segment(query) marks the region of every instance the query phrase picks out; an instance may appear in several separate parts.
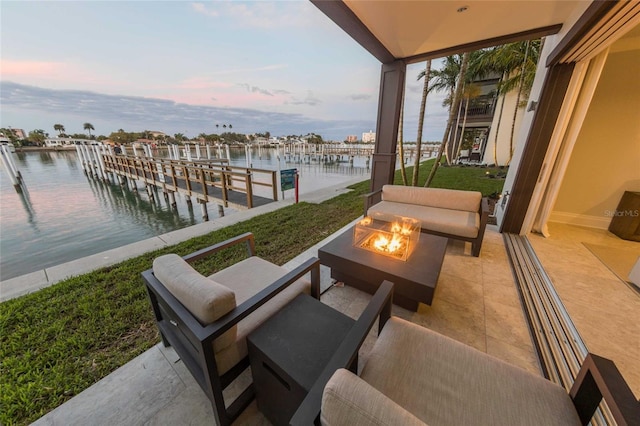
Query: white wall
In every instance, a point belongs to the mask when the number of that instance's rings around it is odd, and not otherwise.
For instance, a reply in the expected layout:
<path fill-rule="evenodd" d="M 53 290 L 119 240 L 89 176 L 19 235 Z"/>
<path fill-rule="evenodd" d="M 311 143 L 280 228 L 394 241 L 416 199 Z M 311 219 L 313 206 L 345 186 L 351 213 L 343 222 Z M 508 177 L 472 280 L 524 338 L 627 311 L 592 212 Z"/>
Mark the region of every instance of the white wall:
<path fill-rule="evenodd" d="M 498 98 L 495 112 L 488 137 L 485 152 L 483 159 L 483 163 L 489 164 L 506 165 L 511 158 L 511 152 L 510 142 L 513 117 L 517 96 L 517 89 L 508 93 L 504 99 L 504 104 L 501 112 L 502 97 Z M 514 149 L 518 139 L 518 135 L 526 107 L 518 109 L 516 119 L 513 143 Z M 494 148 L 496 145 L 496 132 L 498 131 L 497 150 L 494 154 Z M 521 101 L 527 99 L 521 96 Z M 500 119 L 500 126 L 498 130 L 498 122 Z"/>
<path fill-rule="evenodd" d="M 609 54 L 570 159 L 550 220 L 560 222 L 606 229 L 624 191 L 640 191 L 640 80 L 637 73 L 640 68 L 640 50 L 629 50 Z"/>

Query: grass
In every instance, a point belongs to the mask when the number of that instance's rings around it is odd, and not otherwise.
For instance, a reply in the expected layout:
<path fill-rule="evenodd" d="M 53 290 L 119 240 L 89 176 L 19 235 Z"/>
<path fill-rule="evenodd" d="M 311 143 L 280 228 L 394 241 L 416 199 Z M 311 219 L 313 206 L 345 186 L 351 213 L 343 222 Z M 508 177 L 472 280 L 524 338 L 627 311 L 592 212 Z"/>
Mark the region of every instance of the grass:
<path fill-rule="evenodd" d="M 363 203 L 362 196 L 369 190 L 369 180 L 352 186 L 352 191 L 317 205 L 305 203 L 289 206 L 169 247 L 142 255 L 109 267 L 65 280 L 53 286 L 0 304 L 0 425 L 29 424 L 159 342 L 159 338 L 140 273 L 150 267 L 155 256 L 172 252 L 184 255 L 244 232 L 254 232 L 258 255 L 276 264 L 283 264 L 362 214 Z M 503 180 L 486 178 L 485 172 L 494 170 L 479 168 L 457 168 L 441 167 L 432 186 L 439 187 L 480 190 L 485 195 L 501 191 Z M 242 254 L 230 251 L 197 264 L 196 268 L 206 275 L 222 269 L 236 260 Z M 433 160 L 421 165 L 422 183 L 426 178 Z"/>

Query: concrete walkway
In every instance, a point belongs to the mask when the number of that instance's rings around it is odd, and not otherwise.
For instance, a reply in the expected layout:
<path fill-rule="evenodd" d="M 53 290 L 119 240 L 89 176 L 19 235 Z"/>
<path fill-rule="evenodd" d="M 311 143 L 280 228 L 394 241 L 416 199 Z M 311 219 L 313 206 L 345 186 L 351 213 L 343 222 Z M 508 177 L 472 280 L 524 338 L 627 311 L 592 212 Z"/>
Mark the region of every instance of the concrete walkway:
<path fill-rule="evenodd" d="M 278 209 L 294 203 L 294 199 L 286 199 L 251 209 L 235 212 L 226 216 L 127 245 L 27 274 L 0 282 L 0 302 L 15 298 L 54 284 L 64 279 L 90 272 L 97 269 L 115 264 L 150 251 L 173 245 L 187 240 Z M 300 195 L 300 201 L 315 203 L 319 203 L 349 191 L 346 187 L 363 181 L 362 176 L 342 181 L 338 184 Z"/>

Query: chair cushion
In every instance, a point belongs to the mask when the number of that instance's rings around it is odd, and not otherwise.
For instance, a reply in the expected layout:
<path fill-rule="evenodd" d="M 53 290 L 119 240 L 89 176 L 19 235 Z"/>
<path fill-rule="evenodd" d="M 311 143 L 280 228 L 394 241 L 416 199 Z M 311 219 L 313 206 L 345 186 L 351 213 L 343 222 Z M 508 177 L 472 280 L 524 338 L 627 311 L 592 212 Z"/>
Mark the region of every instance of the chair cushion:
<path fill-rule="evenodd" d="M 389 201 L 427 206 L 452 210 L 458 210 L 472 212 L 479 212 L 482 197 L 482 193 L 477 191 L 454 190 L 450 189 L 430 188 L 396 185 L 384 185 L 382 189 L 382 201 Z"/>
<path fill-rule="evenodd" d="M 391 399 L 424 422 L 433 425 L 460 425 L 469 424 L 502 425 L 579 425 L 580 421 L 570 398 L 563 388 L 543 378 L 501 361 L 482 352 L 422 327 L 394 317 L 387 322 L 374 347 L 361 374 L 363 379 Z"/>
<path fill-rule="evenodd" d="M 357 376 L 346 369 L 339 369 L 333 375 L 323 390 L 321 414 L 321 424 L 325 426 L 358 426 L 381 425 L 426 426 L 423 422 L 394 402 Z"/>
<path fill-rule="evenodd" d="M 257 293 L 283 276 L 288 272 L 285 268 L 273 264 L 256 256 L 252 256 L 210 276 L 209 278 L 224 285 L 234 291 L 237 304 L 241 304 Z M 234 344 L 216 352 L 216 358 L 219 373 L 222 374 L 238 362 L 248 354 L 246 336 L 283 307 L 299 294 L 304 293 L 309 294 L 311 286 L 308 281 L 301 279 L 292 284 L 247 317 L 238 323 L 237 335 Z"/>
<path fill-rule="evenodd" d="M 381 201 L 368 209 L 368 214 L 375 215 L 377 219 L 393 221 L 395 216 L 409 217 L 420 220 L 422 229 L 468 238 L 477 238 L 480 222 L 480 217 L 478 213 L 460 210 L 453 210 L 413 204 L 409 204 L 391 201 Z"/>
<path fill-rule="evenodd" d="M 156 258 L 153 263 L 153 269 L 155 277 L 173 294 L 176 299 L 199 320 L 202 325 L 207 325 L 215 321 L 232 310 L 236 307 L 236 296 L 230 288 L 202 275 L 194 269 L 181 257 L 175 254 L 168 254 Z M 235 326 L 214 341 L 214 348 L 217 352 L 236 342 L 237 326 Z"/>

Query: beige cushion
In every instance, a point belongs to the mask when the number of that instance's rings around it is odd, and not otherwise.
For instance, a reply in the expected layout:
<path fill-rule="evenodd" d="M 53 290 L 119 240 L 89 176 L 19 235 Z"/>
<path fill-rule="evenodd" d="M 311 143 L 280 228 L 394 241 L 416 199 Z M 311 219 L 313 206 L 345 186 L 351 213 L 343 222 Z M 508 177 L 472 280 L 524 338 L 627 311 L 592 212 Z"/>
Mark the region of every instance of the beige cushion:
<path fill-rule="evenodd" d="M 453 210 L 389 201 L 381 201 L 368 209 L 368 214 L 373 215 L 377 218 L 382 220 L 393 221 L 395 216 L 401 216 L 414 218 L 420 220 L 422 229 L 454 235 L 467 238 L 477 238 L 480 222 L 480 216 L 477 212 L 473 212 L 458 210 Z"/>
<path fill-rule="evenodd" d="M 381 425 L 394 426 L 398 425 L 407 426 L 424 426 L 425 424 L 354 374 L 344 369 L 339 369 L 333 375 L 325 387 L 322 398 L 321 419 L 321 424 L 327 426 L 358 426 Z"/>
<path fill-rule="evenodd" d="M 237 305 L 239 305 L 286 274 L 287 270 L 254 255 L 210 276 L 211 279 L 228 287 L 235 292 Z M 272 299 L 259 308 L 238 324 L 237 337 L 234 344 L 216 352 L 216 359 L 220 375 L 227 371 L 248 354 L 246 336 L 276 312 L 282 308 L 300 293 L 310 294 L 310 283 L 304 280 L 298 280 L 285 289 Z"/>
<path fill-rule="evenodd" d="M 396 185 L 384 185 L 382 189 L 382 201 L 388 201 L 420 205 L 453 210 L 459 210 L 471 212 L 479 212 L 482 196 L 481 192 L 445 189 L 437 188 L 430 188 Z"/>
<path fill-rule="evenodd" d="M 156 258 L 153 263 L 153 269 L 155 277 L 173 294 L 184 307 L 188 310 L 204 325 L 210 324 L 229 312 L 236 307 L 236 297 L 231 289 L 200 274 L 178 255 L 174 254 L 168 254 Z M 217 352 L 233 344 L 236 340 L 236 326 L 214 341 L 214 348 Z"/>
<path fill-rule="evenodd" d="M 563 388 L 547 380 L 415 324 L 393 317 L 387 322 L 374 347 L 361 374 L 362 378 L 385 395 L 426 423 L 434 425 L 579 425 L 580 421 L 570 398 Z"/>
<path fill-rule="evenodd" d="M 202 276 L 180 257 L 174 254 L 161 256 L 154 260 L 153 268 L 155 277 L 204 325 L 211 323 L 241 304 L 286 274 L 287 270 L 255 256 L 243 260 L 208 277 Z M 310 294 L 310 282 L 298 280 L 240 322 L 214 341 L 213 345 L 219 374 L 224 374 L 248 354 L 246 336 L 300 293 Z"/>

